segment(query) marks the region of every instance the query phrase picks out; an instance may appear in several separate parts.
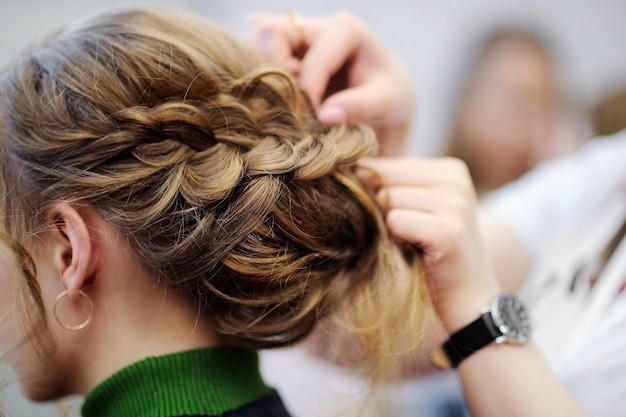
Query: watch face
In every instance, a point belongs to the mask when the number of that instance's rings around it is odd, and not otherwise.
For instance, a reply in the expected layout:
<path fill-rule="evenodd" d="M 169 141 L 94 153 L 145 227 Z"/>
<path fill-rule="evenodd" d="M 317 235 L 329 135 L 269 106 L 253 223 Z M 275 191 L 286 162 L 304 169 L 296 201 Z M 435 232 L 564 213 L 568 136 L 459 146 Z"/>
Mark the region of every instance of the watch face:
<path fill-rule="evenodd" d="M 530 315 L 524 304 L 515 296 L 509 295 L 501 295 L 495 299 L 491 308 L 491 312 L 495 325 L 502 331 L 504 341 L 523 344 L 529 340 L 531 333 Z"/>

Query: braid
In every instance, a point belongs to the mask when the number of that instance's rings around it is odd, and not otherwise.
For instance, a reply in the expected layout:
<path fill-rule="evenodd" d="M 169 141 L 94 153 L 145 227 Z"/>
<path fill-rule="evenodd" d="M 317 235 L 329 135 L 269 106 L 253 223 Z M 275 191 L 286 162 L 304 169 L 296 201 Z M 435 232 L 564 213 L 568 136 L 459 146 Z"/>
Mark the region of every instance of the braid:
<path fill-rule="evenodd" d="M 393 349 L 407 322 L 387 319 L 405 308 L 394 301 L 395 249 L 370 191 L 356 177 L 357 159 L 375 153 L 378 145 L 371 129 L 357 124 L 325 128 L 317 120 L 309 99 L 286 72 L 264 66 L 258 57 L 218 29 L 188 16 L 180 20 L 153 12 L 132 12 L 100 17 L 76 32 L 63 34 L 17 66 L 1 83 L 2 166 L 7 178 L 19 178 L 18 187 L 6 187 L 8 208 L 24 217 L 25 234 L 35 230 L 48 208 L 58 200 L 92 206 L 127 239 L 135 255 L 161 283 L 184 293 L 212 322 L 216 330 L 235 344 L 257 348 L 291 344 L 308 335 L 321 318 L 337 316 L 363 336 L 363 350 L 380 359 L 369 370 L 384 370 L 379 363 Z M 413 320 L 423 305 L 413 300 L 406 318 Z"/>

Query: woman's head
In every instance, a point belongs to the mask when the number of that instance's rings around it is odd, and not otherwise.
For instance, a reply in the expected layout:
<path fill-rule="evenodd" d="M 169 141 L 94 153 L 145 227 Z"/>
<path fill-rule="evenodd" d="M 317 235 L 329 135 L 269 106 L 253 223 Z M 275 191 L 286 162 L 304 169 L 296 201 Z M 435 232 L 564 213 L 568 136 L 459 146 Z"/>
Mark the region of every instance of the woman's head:
<path fill-rule="evenodd" d="M 363 126 L 323 127 L 316 121 L 310 102 L 287 75 L 264 67 L 259 58 L 222 31 L 189 15 L 138 11 L 105 15 L 55 37 L 3 74 L 0 83 L 0 188 L 4 231 L 10 238 L 12 276 L 23 278 L 17 292 L 24 296 L 20 316 L 26 319 L 26 335 L 54 369 L 57 354 L 76 355 L 76 342 L 89 343 L 64 329 L 54 319 L 54 303 L 59 290 L 68 289 L 71 303 L 80 304 L 80 289 L 94 300 L 94 319 L 87 331 L 96 332 L 114 318 L 114 298 L 136 291 L 138 304 L 118 308 L 132 308 L 128 322 L 147 300 L 140 295 L 153 288 L 182 302 L 200 323 L 209 323 L 218 342 L 256 348 L 287 345 L 306 337 L 320 318 L 341 313 L 376 346 L 388 346 L 395 322 L 384 337 L 381 320 L 391 315 L 390 288 L 394 286 L 394 250 L 374 202 L 355 176 L 356 160 L 375 151 L 375 137 Z M 144 286 L 131 282 L 121 293 L 115 278 L 130 270 Z M 46 399 L 71 392 L 74 386 L 31 396 Z M 31 255 L 37 266 L 27 265 Z"/>
<path fill-rule="evenodd" d="M 491 34 L 475 52 L 474 61 L 469 68 L 464 68 L 468 73 L 462 95 L 459 99 L 457 116 L 448 153 L 465 160 L 468 164 L 479 191 L 488 191 L 514 179 L 532 167 L 541 148 L 546 146 L 551 129 L 556 98 L 553 59 L 549 50 L 541 38 L 526 30 L 504 29 Z"/>

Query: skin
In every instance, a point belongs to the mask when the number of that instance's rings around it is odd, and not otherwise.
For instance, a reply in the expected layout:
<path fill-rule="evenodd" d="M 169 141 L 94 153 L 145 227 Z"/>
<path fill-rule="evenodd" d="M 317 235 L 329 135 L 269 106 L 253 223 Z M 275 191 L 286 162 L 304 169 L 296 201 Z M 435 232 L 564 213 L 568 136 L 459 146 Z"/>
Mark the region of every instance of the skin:
<path fill-rule="evenodd" d="M 29 348 L 18 347 L 23 337 L 16 322 L 6 325 L 0 338 L 11 351 L 7 358 L 17 372 L 29 397 L 36 400 L 46 400 L 73 393 L 85 394 L 114 372 L 144 357 L 220 343 L 208 322 L 197 322 L 197 315 L 179 294 L 156 285 L 156 279 L 133 258 L 123 238 L 89 207 L 79 209 L 60 203 L 48 212 L 49 230 L 29 247 L 35 260 L 49 321 L 48 326 L 55 345 L 48 358 L 40 358 Z M 362 162 L 380 173 L 386 186 L 378 197 L 387 212 L 387 225 L 395 237 L 424 248 L 427 274 L 436 310 L 446 329 L 451 331 L 475 318 L 476 312 L 500 288 L 481 248 L 476 216 L 475 196 L 465 167 L 456 160 L 423 161 L 411 159 L 396 161 L 380 159 Z M 414 102 L 398 65 L 364 26 L 352 17 L 342 15 L 332 22 L 319 21 L 317 31 L 308 31 L 306 25 L 295 34 L 309 34 L 307 51 L 295 70 L 319 107 L 318 114 L 327 124 L 348 121 L 373 121 L 381 127 L 383 155 L 401 154 L 407 130 L 411 116 L 404 104 Z M 523 347 L 495 346 L 481 350 L 458 368 L 475 415 L 582 415 L 530 343 Z M 77 291 L 84 290 L 94 302 L 93 322 L 84 331 L 68 332 L 53 319 L 52 310 L 57 294 L 66 289 L 70 292 L 63 317 L 71 324 L 84 320 L 84 302 Z M 0 260 L 2 287 L 10 289 L 10 296 L 0 299 L 9 310 L 16 295 L 15 283 L 18 278 L 5 252 Z M 352 63 L 347 69 L 347 90 L 325 97 L 326 86 L 332 75 L 350 57 Z M 335 44 L 337 54 L 321 70 L 326 76 L 309 74 L 329 48 L 313 47 L 319 39 Z M 554 400 L 551 408 L 531 410 L 527 405 L 540 395 L 548 395 Z M 499 370 L 505 365 L 520 377 L 516 380 L 502 379 Z M 346 36 L 338 36 L 336 21 L 344 23 L 341 30 Z M 325 34 L 331 23 L 334 29 L 333 36 Z M 471 384 L 486 377 L 487 383 Z M 321 53 L 315 60 L 308 54 Z"/>
<path fill-rule="evenodd" d="M 489 48 L 482 60 L 462 102 L 456 129 L 457 140 L 461 141 L 465 156 L 472 168 L 479 193 L 493 190 L 518 177 L 545 157 L 548 152 L 548 141 L 553 124 L 554 90 L 551 64 L 543 51 L 526 39 L 511 37 L 499 40 Z"/>
<path fill-rule="evenodd" d="M 403 154 L 412 124 L 415 102 L 413 94 L 405 94 L 413 89 L 409 76 L 405 69 L 384 47 L 367 26 L 350 14 L 342 13 L 330 18 L 309 19 L 299 27 L 287 16 L 272 16 L 258 13 L 251 16 L 250 21 L 253 28 L 253 44 L 273 63 L 293 73 L 310 96 L 317 109 L 318 118 L 325 124 L 334 125 L 346 122 L 366 121 L 376 129 L 381 142 L 380 154 L 386 156 L 396 156 Z M 370 99 L 374 96 L 378 97 L 374 102 Z M 350 59 L 350 65 L 344 65 Z"/>
<path fill-rule="evenodd" d="M 422 247 L 427 280 L 436 312 L 448 335 L 478 317 L 479 309 L 504 287 L 494 271 L 494 262 L 488 257 L 504 254 L 515 257 L 521 246 L 497 222 L 479 221 L 476 195 L 467 168 L 461 161 L 448 158 L 429 160 L 410 158 L 394 159 L 378 158 L 362 161 L 364 165 L 380 174 L 382 188 L 378 194 L 379 203 L 386 212 L 386 222 L 391 233 L 399 240 Z M 522 346 L 492 344 L 467 358 L 458 369 L 466 398 L 474 416 L 584 416 L 584 412 L 566 391 L 531 341 Z M 312 21 L 310 30 L 306 19 L 298 29 L 288 16 L 270 17 L 256 15 L 253 26 L 264 38 L 265 55 L 277 65 L 288 63 L 287 69 L 296 69 L 305 88 L 314 95 L 325 90 L 333 69 L 346 63 L 348 74 L 353 66 L 358 68 L 364 59 L 362 51 L 379 51 L 380 45 L 363 24 L 341 14 L 342 27 L 338 28 L 338 17 Z M 414 94 L 405 85 L 349 80 L 343 85 L 345 98 L 352 91 L 368 92 L 359 96 L 358 102 L 348 100 L 342 104 L 347 115 L 367 114 L 367 107 L 378 108 L 377 102 Z M 390 64 L 387 53 L 378 56 L 379 62 L 387 62 L 369 70 L 392 81 L 394 72 L 385 70 Z M 397 142 L 388 141 L 383 137 L 380 142 L 386 154 L 398 154 Z M 316 62 L 333 61 L 335 65 L 305 66 L 307 55 L 316 51 Z M 502 249 L 485 248 L 481 235 L 486 232 L 488 244 L 496 245 L 498 237 L 505 237 Z M 396 124 L 398 114 L 391 105 L 386 115 Z M 323 33 L 336 33 L 343 30 L 344 37 L 330 36 Z M 515 278 L 507 287 L 519 286 L 517 274 Z M 347 121 L 367 121 L 367 118 L 353 117 Z M 518 265 L 522 271 L 527 266 L 523 259 Z M 379 86 L 395 86 L 392 92 Z M 285 35 L 291 26 L 290 38 Z M 551 401 L 536 401 L 547 397 Z M 276 37 L 269 42 L 268 36 Z"/>
<path fill-rule="evenodd" d="M 103 220 L 96 211 L 88 207 L 74 208 L 61 202 L 48 212 L 48 231 L 39 237 L 29 248 L 37 267 L 39 281 L 48 317 L 48 327 L 53 343 L 47 357 L 43 358 L 36 354 L 28 343 L 20 344 L 25 336 L 15 319 L 1 329 L 2 349 L 8 350 L 7 359 L 16 372 L 25 394 L 34 401 L 47 401 L 71 394 L 86 394 L 105 379 L 117 371 L 145 357 L 219 344 L 219 340 L 208 322 L 198 320 L 197 313 L 182 296 L 157 284 L 157 280 L 134 257 L 121 235 Z M 10 289 L 0 297 L 4 311 L 13 307 L 12 300 L 17 294 L 16 284 L 18 277 L 14 263 L 6 249 L 0 252 L 0 286 Z M 60 301 L 59 314 L 65 324 L 79 324 L 89 315 L 89 309 L 78 290 L 84 291 L 94 303 L 92 323 L 81 331 L 67 331 L 54 318 L 52 310 L 57 295 L 65 289 L 69 290 L 69 296 Z"/>
<path fill-rule="evenodd" d="M 476 197 L 467 168 L 460 160 L 449 158 L 431 160 L 408 158 L 375 158 L 360 162 L 381 175 L 385 185 L 378 193 L 377 198 L 386 215 L 387 226 L 396 239 L 419 246 L 424 252 L 423 261 L 433 303 L 446 329 L 451 332 L 465 325 L 468 317 L 472 317 L 500 291 L 499 286 L 485 256 L 483 246 L 474 244 L 479 238 L 479 230 L 476 218 Z"/>
<path fill-rule="evenodd" d="M 327 126 L 345 122 L 367 122 L 369 115 L 383 108 L 379 115 L 381 123 L 410 125 L 411 121 L 402 121 L 403 118 L 412 118 L 414 114 L 398 110 L 403 104 L 414 102 L 414 92 L 408 77 L 398 77 L 398 64 L 365 24 L 355 17 L 342 12 L 334 17 L 305 19 L 298 28 L 289 16 L 274 16 L 257 13 L 250 19 L 253 32 L 254 46 L 262 51 L 270 62 L 293 72 L 318 106 L 318 116 L 337 97 L 343 98 L 337 104 L 348 117 L 337 120 L 320 118 Z M 484 252 L 496 274 L 500 287 L 509 292 L 519 289 L 532 266 L 530 257 L 507 227 L 489 213 L 479 208 L 475 212 L 484 244 Z M 362 67 L 367 67 L 370 72 L 376 75 L 373 80 L 348 77 L 340 87 L 340 91 L 323 100 L 334 72 L 345 63 L 349 74 Z M 384 136 L 379 138 L 382 155 L 398 156 L 403 154 L 409 136 L 405 136 L 400 140 L 389 140 Z M 457 181 L 464 182 L 468 169 L 456 167 Z M 401 175 L 408 178 L 413 168 Z M 465 198 L 473 198 L 473 194 L 466 191 Z M 336 31 L 342 31 L 342 37 L 335 37 Z M 460 164 L 447 162 L 452 165 Z"/>

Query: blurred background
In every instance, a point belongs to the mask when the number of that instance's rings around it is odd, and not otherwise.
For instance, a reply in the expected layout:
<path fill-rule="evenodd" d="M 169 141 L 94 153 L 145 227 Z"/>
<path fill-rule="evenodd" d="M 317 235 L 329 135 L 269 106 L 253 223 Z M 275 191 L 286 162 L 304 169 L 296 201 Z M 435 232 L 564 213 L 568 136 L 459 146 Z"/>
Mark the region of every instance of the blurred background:
<path fill-rule="evenodd" d="M 112 7 L 129 6 L 173 6 L 195 11 L 212 19 L 245 39 L 249 36 L 246 24 L 247 15 L 255 11 L 279 13 L 294 9 L 304 16 L 333 14 L 344 9 L 361 17 L 405 64 L 413 78 L 418 99 L 418 108 L 410 148 L 411 154 L 430 156 L 446 153 L 464 158 L 470 166 L 479 192 L 486 193 L 513 179 L 543 160 L 572 151 L 596 133 L 609 134 L 625 127 L 626 92 L 626 24 L 626 3 L 622 0 L 527 0 L 523 2 L 508 0 L 450 0 L 443 2 L 420 0 L 398 0 L 391 2 L 368 0 L 337 0 L 330 2 L 295 0 L 244 1 L 240 0 L 181 0 L 168 2 L 92 0 L 24 0 L 0 3 L 0 66 L 7 64 L 24 48 L 70 22 Z M 357 398 L 362 391 L 357 380 L 295 350 L 265 354 L 265 370 L 278 386 L 287 381 L 293 393 L 288 401 L 305 411 L 295 413 L 304 417 L 337 414 L 331 398 L 337 394 Z M 420 399 L 431 389 L 449 389 L 450 384 L 437 381 L 438 377 L 423 385 L 421 381 L 409 382 L 397 390 L 409 416 L 412 410 L 426 410 Z M 58 412 L 51 406 L 31 406 L 22 399 L 16 386 L 3 391 L 5 406 L 11 416 L 55 416 Z M 328 397 L 314 395 L 321 385 Z M 330 383 L 327 376 L 336 372 Z"/>

